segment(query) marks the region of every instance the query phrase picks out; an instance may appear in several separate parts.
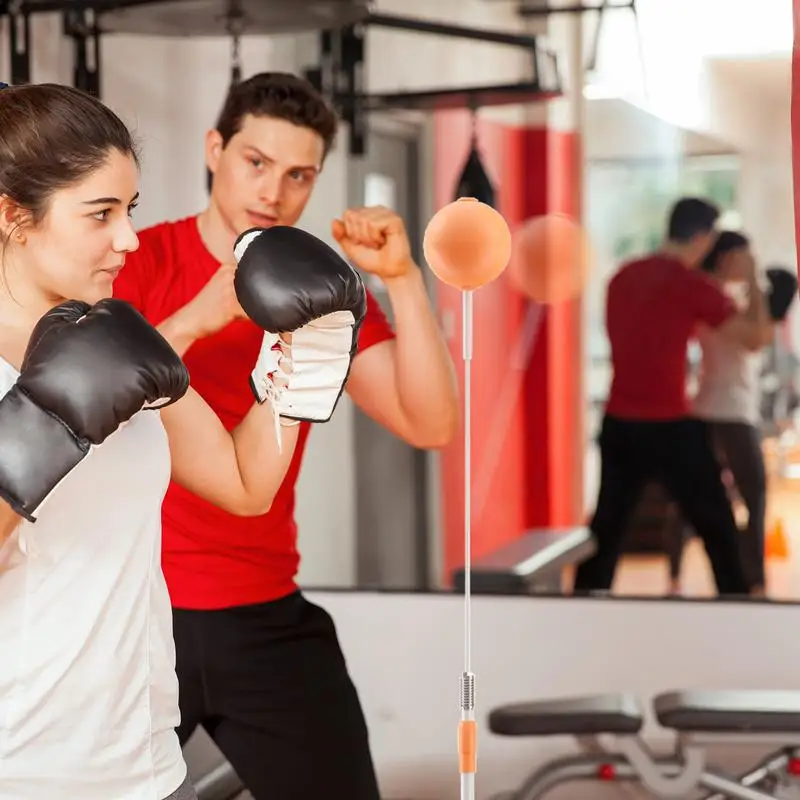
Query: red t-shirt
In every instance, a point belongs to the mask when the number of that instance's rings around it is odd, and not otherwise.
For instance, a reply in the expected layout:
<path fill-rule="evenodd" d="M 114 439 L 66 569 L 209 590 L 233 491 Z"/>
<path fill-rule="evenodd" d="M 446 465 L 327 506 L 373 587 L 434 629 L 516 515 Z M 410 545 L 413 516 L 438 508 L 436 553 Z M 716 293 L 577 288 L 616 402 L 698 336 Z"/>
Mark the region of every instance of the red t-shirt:
<path fill-rule="evenodd" d="M 299 439 L 290 467 L 267 515 L 238 518 L 171 482 L 162 507 L 163 538 L 162 563 L 173 606 L 187 609 L 213 609 L 271 601 L 295 591 L 299 556 L 296 545 L 297 530 L 294 518 L 295 487 L 311 425 L 302 422 Z M 127 257 L 126 266 L 115 281 L 114 295 L 133 304 L 156 326 L 191 300 L 198 293 L 220 266 L 203 244 L 196 225 L 196 216 L 175 222 L 163 223 L 139 233 L 140 248 Z M 194 389 L 207 401 L 229 431 L 241 421 L 255 401 L 248 381 L 261 345 L 263 332 L 249 320 L 235 321 L 218 333 L 196 342 L 183 357 Z M 359 335 L 359 352 L 394 336 L 393 331 L 375 299 L 368 295 L 367 313 Z"/>
<path fill-rule="evenodd" d="M 613 380 L 606 408 L 608 414 L 625 419 L 654 420 L 678 419 L 689 415 L 690 405 L 686 389 L 687 345 L 698 323 L 717 328 L 735 311 L 735 304 L 707 274 L 687 268 L 675 258 L 657 254 L 624 264 L 607 285 L 606 324 L 611 348 Z"/>

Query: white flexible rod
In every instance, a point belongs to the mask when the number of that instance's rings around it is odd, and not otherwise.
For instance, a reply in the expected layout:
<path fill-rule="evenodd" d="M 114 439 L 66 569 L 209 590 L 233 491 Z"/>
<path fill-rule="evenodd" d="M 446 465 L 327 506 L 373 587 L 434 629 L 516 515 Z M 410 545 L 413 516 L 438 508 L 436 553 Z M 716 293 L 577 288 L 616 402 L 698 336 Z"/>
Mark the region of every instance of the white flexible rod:
<path fill-rule="evenodd" d="M 464 668 L 460 681 L 461 720 L 459 727 L 459 755 L 461 782 L 461 800 L 475 800 L 477 729 L 474 710 L 475 690 L 475 677 L 471 669 L 472 641 L 471 588 L 471 514 L 472 508 L 471 471 L 471 369 L 473 338 L 473 295 L 471 291 L 464 291 L 462 297 L 464 380 L 464 589 Z"/>

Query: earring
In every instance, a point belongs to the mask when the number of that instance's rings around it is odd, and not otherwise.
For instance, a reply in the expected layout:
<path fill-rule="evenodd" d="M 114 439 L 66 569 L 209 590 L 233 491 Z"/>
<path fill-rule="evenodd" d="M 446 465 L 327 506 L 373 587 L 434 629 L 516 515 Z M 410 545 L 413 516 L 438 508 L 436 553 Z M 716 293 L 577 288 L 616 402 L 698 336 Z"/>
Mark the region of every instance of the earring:
<path fill-rule="evenodd" d="M 17 232 L 15 235 L 15 240 L 20 244 L 24 245 L 26 241 L 26 238 L 25 234 L 21 232 Z"/>

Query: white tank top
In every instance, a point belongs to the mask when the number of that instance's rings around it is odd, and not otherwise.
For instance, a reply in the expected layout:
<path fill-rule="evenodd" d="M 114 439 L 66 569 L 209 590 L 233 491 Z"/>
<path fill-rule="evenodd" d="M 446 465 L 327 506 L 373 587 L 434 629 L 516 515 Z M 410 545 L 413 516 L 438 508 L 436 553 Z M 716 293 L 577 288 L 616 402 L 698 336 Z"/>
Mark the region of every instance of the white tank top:
<path fill-rule="evenodd" d="M 712 421 L 746 422 L 755 426 L 760 422 L 760 398 L 759 377 L 762 355 L 760 351 L 754 352 L 745 349 L 723 336 L 716 330 L 704 326 L 698 330 L 697 336 L 702 353 L 698 387 L 693 406 L 695 416 Z"/>
<path fill-rule="evenodd" d="M 178 694 L 170 601 L 160 565 L 161 539 L 161 504 L 171 474 L 168 440 L 157 411 L 143 411 L 118 430 L 66 477 L 42 508 L 36 523 L 21 522 L 0 551 L 0 800 L 162 800 L 177 789 L 188 773 L 174 728 L 179 723 Z M 18 376 L 18 371 L 0 359 L 0 396 L 4 396 Z"/>

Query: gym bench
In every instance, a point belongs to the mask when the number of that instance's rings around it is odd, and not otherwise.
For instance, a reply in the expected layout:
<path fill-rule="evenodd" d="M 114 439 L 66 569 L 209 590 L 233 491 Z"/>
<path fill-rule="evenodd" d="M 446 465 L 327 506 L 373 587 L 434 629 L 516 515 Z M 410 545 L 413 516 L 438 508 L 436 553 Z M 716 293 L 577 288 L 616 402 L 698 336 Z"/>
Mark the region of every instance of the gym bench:
<path fill-rule="evenodd" d="M 580 563 L 594 554 L 596 545 L 590 530 L 585 527 L 547 528 L 529 530 L 522 536 L 487 554 L 473 563 L 471 571 L 471 589 L 473 594 L 491 594 L 512 595 L 546 593 L 562 594 L 562 576 L 565 569 Z M 465 575 L 462 567 L 452 572 L 454 591 L 464 592 Z"/>
<path fill-rule="evenodd" d="M 645 717 L 637 697 L 629 694 L 610 694 L 508 705 L 493 709 L 489 715 L 489 729 L 497 735 L 537 737 L 567 735 L 577 738 L 583 753 L 552 760 L 531 774 L 517 790 L 495 795 L 491 800 L 537 800 L 558 785 L 575 781 L 634 781 L 658 798 L 693 798 L 698 790 L 706 790 L 703 800 L 773 800 L 790 796 L 800 798 L 800 692 L 760 691 L 676 691 L 656 695 L 651 708 L 660 726 L 676 733 L 674 752 L 664 755 L 654 754 L 640 736 Z M 745 774 L 733 778 L 707 765 L 705 744 L 728 741 L 735 744 L 777 742 L 780 747 Z"/>

